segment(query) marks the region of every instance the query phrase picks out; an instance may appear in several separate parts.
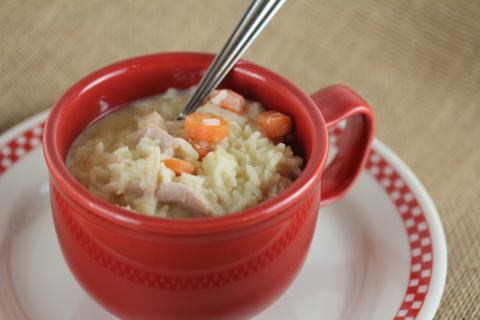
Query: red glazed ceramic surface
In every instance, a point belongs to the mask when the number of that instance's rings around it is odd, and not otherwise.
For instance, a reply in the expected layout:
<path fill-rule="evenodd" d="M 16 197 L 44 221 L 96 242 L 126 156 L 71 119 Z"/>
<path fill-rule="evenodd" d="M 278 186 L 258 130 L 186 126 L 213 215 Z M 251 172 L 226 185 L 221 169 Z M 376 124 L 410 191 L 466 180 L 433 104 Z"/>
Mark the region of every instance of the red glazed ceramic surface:
<path fill-rule="evenodd" d="M 373 137 L 373 115 L 367 103 L 349 89 L 338 85 L 325 88 L 310 97 L 283 78 L 263 68 L 247 62 L 240 62 L 222 85 L 231 88 L 251 99 L 259 101 L 269 108 L 290 114 L 294 118 L 296 138 L 306 160 L 304 172 L 284 193 L 253 208 L 224 217 L 189 220 L 161 219 L 139 215 L 114 206 L 90 194 L 68 173 L 64 160 L 70 145 L 86 126 L 104 113 L 130 101 L 161 92 L 170 87 L 187 88 L 197 83 L 213 58 L 209 55 L 188 53 L 168 53 L 134 58 L 104 68 L 86 77 L 72 87 L 55 105 L 45 127 L 44 151 L 51 177 L 51 202 L 57 234 L 63 253 L 70 268 L 81 285 L 103 306 L 123 319 L 173 319 L 177 318 L 208 319 L 219 318 L 240 319 L 252 316 L 268 306 L 286 289 L 302 266 L 313 234 L 319 206 L 335 200 L 344 195 L 354 181 L 365 162 Z M 324 168 L 328 147 L 327 128 L 347 118 L 348 124 L 339 142 L 339 150 L 336 158 L 328 168 Z"/>
<path fill-rule="evenodd" d="M 418 184 L 395 157 L 378 140 L 373 145 L 364 171 L 353 191 L 338 205 L 324 209 L 317 222 L 317 228 L 306 263 L 293 287 L 278 301 L 255 319 L 317 319 L 320 312 L 325 318 L 384 319 L 431 320 L 441 298 L 446 272 L 446 245 L 436 211 L 418 188 Z M 2 288 L 0 319 L 115 319 L 85 296 L 80 288 L 73 284 L 55 244 L 54 230 L 50 218 L 46 217 L 50 210 L 45 204 L 47 193 L 45 182 L 47 176 L 43 161 L 40 161 L 40 141 L 46 114 L 42 113 L 19 125 L 0 137 L 0 188 L 9 194 L 2 199 L 5 211 L 1 217 L 3 226 L 8 226 L 3 232 L 3 255 L 11 266 L 10 272 L 0 273 Z M 331 291 L 325 278 L 340 282 L 351 274 L 345 264 L 349 259 L 339 264 L 337 254 L 347 254 L 362 247 L 362 243 L 349 243 L 350 249 L 343 247 L 339 232 L 345 237 L 343 241 L 353 241 L 348 228 L 329 235 L 320 234 L 335 228 L 344 214 L 351 219 L 373 214 L 380 213 L 371 223 L 378 225 L 400 217 L 402 231 L 391 229 L 382 234 L 377 234 L 367 226 L 355 225 L 358 234 L 369 233 L 363 244 L 373 241 L 381 241 L 387 250 L 396 250 L 395 258 L 398 263 L 406 258 L 405 275 L 386 276 L 384 272 L 393 267 L 398 273 L 398 265 L 386 260 L 378 261 L 367 254 L 358 257 L 356 252 L 350 259 L 360 258 L 364 261 L 356 261 L 355 268 L 363 263 L 376 264 L 381 273 L 372 278 L 357 269 L 356 273 L 372 286 L 363 287 L 355 278 L 347 280 L 351 286 L 344 286 L 340 283 Z M 370 178 L 374 179 L 373 185 L 383 190 L 382 195 L 388 197 L 387 206 L 382 206 L 376 194 L 369 194 L 365 182 Z M 335 145 L 343 131 L 336 126 L 329 135 L 331 152 L 335 153 Z M 351 302 L 351 291 L 361 290 L 361 298 L 355 306 L 335 303 L 337 299 Z M 353 202 L 356 195 L 362 199 L 353 212 L 341 212 L 343 203 Z M 377 208 L 363 213 L 360 206 L 373 202 Z M 392 248 L 383 237 L 386 233 L 398 247 Z M 333 265 L 339 270 L 334 273 L 323 267 Z M 318 300 L 318 292 L 329 292 L 328 296 Z M 16 189 L 22 193 L 20 197 L 12 196 Z M 398 286 L 393 285 L 400 277 L 402 285 Z M 22 179 L 21 183 L 11 184 L 15 179 Z M 345 309 L 349 309 L 351 317 L 345 316 Z M 309 274 L 309 268 L 315 268 L 316 272 Z M 407 252 L 401 251 L 402 245 L 406 245 Z M 297 311 L 296 317 L 292 317 L 292 309 Z M 17 247 L 18 242 L 25 245 L 21 248 Z M 306 305 L 305 292 L 310 303 Z M 21 178 L 33 174 L 26 180 Z"/>

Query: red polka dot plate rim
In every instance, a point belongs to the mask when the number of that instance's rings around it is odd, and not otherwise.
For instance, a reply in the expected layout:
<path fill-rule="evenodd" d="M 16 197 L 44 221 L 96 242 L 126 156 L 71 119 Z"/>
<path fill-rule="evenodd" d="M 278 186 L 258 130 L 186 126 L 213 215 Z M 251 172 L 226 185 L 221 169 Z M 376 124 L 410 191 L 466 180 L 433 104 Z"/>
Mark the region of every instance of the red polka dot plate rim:
<path fill-rule="evenodd" d="M 432 319 L 439 305 L 444 288 L 447 266 L 446 242 L 439 217 L 431 198 L 411 170 L 387 147 L 376 139 L 364 171 L 348 195 L 337 203 L 322 208 L 309 255 L 301 272 L 287 292 L 268 309 L 254 319 L 392 319 L 397 320 Z M 21 123 L 0 136 L 0 198 L 3 208 L 0 222 L 0 319 L 114 319 L 83 292 L 68 270 L 56 241 L 49 205 L 48 174 L 40 147 L 40 140 L 47 113 L 43 112 Z M 338 128 L 331 138 L 333 145 L 342 131 Z"/>

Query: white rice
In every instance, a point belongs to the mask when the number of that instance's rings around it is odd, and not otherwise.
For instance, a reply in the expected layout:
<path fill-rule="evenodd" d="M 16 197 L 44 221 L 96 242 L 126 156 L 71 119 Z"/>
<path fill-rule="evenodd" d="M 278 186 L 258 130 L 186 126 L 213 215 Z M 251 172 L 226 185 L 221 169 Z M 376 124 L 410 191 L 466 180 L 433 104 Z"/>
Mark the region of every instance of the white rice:
<path fill-rule="evenodd" d="M 74 176 L 93 193 L 113 203 L 143 214 L 162 217 L 188 217 L 189 213 L 171 204 L 159 202 L 155 196 L 155 190 L 159 185 L 174 182 L 190 186 L 201 193 L 207 200 L 212 214 L 219 216 L 249 208 L 283 191 L 301 172 L 302 159 L 294 155 L 290 147 L 282 143 L 274 144 L 260 132 L 255 119 L 264 109 L 259 103 L 247 101 L 247 116 L 241 116 L 212 104 L 207 104 L 196 111 L 206 113 L 212 113 L 226 120 L 229 124 L 229 137 L 216 145 L 215 149 L 204 157 L 202 161 L 191 161 L 197 158 L 196 152 L 189 149 L 175 150 L 175 157 L 187 160 L 196 167 L 196 175 L 184 173 L 178 176 L 163 164 L 162 160 L 171 156 L 163 154 L 158 141 L 138 134 L 149 115 L 157 111 L 165 120 L 174 119 L 191 94 L 191 90 L 185 91 L 170 89 L 164 94 L 137 101 L 101 119 L 91 126 L 79 137 L 70 150 L 67 161 L 67 165 Z M 165 129 L 174 136 L 183 137 L 182 125 L 174 121 L 165 121 Z M 213 122 L 209 125 L 219 125 Z"/>

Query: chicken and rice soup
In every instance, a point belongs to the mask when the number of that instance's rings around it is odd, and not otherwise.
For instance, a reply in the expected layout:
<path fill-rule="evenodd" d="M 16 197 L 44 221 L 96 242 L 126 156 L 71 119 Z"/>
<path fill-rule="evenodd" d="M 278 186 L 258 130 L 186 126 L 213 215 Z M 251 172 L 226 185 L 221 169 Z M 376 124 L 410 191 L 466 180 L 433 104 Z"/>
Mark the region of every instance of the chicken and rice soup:
<path fill-rule="evenodd" d="M 136 101 L 104 117 L 87 128 L 71 147 L 67 159 L 67 164 L 74 177 L 92 193 L 117 205 L 149 216 L 180 218 L 186 217 L 221 216 L 254 206 L 266 199 L 276 195 L 287 187 L 301 173 L 302 161 L 284 142 L 291 135 L 292 121 L 290 117 L 278 112 L 266 111 L 260 103 L 245 100 L 241 95 L 226 89 L 216 91 L 209 97 L 208 101 L 183 121 L 174 120 L 194 91 L 169 89 L 166 93 Z"/>

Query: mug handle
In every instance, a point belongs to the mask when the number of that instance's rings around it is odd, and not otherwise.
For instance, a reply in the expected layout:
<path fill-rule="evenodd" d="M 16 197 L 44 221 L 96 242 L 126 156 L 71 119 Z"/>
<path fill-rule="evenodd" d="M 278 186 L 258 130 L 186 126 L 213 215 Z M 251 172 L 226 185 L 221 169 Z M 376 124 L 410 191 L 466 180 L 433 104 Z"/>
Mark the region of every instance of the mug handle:
<path fill-rule="evenodd" d="M 339 138 L 337 154 L 329 166 L 324 170 L 321 180 L 322 187 L 321 194 L 321 206 L 339 199 L 344 196 L 358 176 L 366 161 L 370 151 L 374 135 L 374 130 L 375 124 L 373 112 L 370 106 L 358 95 L 350 89 L 342 85 L 332 85 L 318 91 L 311 95 L 311 97 L 320 110 L 325 120 L 328 129 L 333 127 L 343 120 L 347 122 L 346 127 Z"/>

